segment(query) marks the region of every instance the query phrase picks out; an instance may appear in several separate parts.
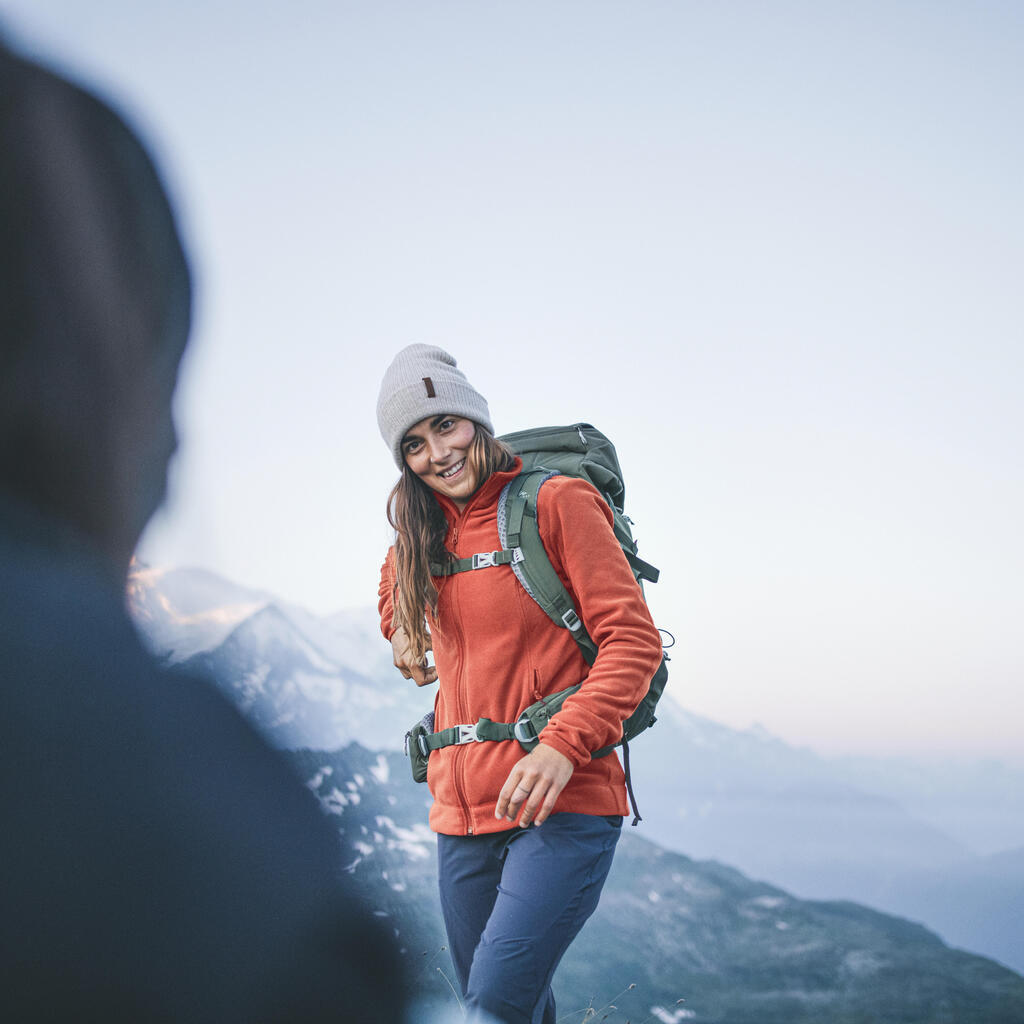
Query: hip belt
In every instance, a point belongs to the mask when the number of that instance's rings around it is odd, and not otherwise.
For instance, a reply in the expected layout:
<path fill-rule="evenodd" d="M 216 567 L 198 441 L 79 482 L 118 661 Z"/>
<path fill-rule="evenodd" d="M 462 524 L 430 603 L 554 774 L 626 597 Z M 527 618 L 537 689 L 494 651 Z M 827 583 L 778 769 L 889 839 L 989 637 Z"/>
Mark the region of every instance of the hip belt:
<path fill-rule="evenodd" d="M 413 777 L 416 782 L 426 782 L 428 761 L 430 752 L 450 746 L 478 742 L 516 740 L 528 752 L 538 744 L 540 733 L 569 697 L 580 689 L 580 683 L 543 698 L 526 708 L 514 723 L 495 722 L 483 716 L 473 724 L 459 724 L 434 732 L 434 713 L 430 712 L 405 734 L 405 753 L 410 759 Z M 615 748 L 614 744 L 591 754 L 593 758 L 605 756 Z"/>

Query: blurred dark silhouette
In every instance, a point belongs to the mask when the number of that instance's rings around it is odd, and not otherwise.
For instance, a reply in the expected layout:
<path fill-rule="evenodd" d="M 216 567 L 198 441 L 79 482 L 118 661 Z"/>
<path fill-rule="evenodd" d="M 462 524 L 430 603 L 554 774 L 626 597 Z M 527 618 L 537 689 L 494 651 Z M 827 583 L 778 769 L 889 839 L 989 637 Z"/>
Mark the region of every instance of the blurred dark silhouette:
<path fill-rule="evenodd" d="M 0 1015 L 4 1021 L 395 1022 L 402 1019 L 405 983 L 391 939 L 341 882 L 339 841 L 310 794 L 225 700 L 203 682 L 160 669 L 141 646 L 124 609 L 124 576 L 139 535 L 163 496 L 167 463 L 176 446 L 170 403 L 190 324 L 190 274 L 173 215 L 157 172 L 132 130 L 103 102 L 7 49 L 0 40 L 0 738 Z"/>

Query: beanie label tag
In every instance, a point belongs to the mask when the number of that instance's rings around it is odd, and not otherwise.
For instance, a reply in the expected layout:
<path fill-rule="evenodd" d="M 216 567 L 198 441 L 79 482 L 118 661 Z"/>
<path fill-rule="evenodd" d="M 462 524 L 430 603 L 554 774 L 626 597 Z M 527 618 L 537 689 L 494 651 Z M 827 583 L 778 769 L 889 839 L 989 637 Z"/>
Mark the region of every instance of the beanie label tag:
<path fill-rule="evenodd" d="M 422 379 L 426 389 L 427 398 L 432 398 L 436 397 L 435 389 L 431 377 L 424 377 Z"/>

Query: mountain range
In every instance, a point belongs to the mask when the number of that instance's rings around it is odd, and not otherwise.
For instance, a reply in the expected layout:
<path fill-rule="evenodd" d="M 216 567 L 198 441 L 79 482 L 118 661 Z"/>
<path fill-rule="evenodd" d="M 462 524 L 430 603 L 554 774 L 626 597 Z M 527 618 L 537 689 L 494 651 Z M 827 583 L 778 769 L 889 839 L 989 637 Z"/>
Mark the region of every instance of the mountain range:
<path fill-rule="evenodd" d="M 699 859 L 714 858 L 805 898 L 856 900 L 927 924 L 949 941 L 1024 971 L 1024 774 L 1000 763 L 975 763 L 965 766 L 856 759 L 830 760 L 780 741 L 762 729 L 735 730 L 684 710 L 670 695 L 660 704 L 658 725 L 633 744 L 632 770 L 643 821 L 640 832 L 666 850 Z M 394 670 L 373 609 L 360 609 L 323 618 L 199 570 L 158 571 L 135 565 L 129 581 L 129 605 L 145 637 L 161 658 L 213 679 L 278 747 L 336 750 L 354 741 L 378 752 L 399 750 L 406 729 L 432 707 L 433 687 L 416 689 Z M 672 678 L 669 690 L 685 695 L 685 681 Z M 1006 849 L 989 848 L 1001 840 Z"/>

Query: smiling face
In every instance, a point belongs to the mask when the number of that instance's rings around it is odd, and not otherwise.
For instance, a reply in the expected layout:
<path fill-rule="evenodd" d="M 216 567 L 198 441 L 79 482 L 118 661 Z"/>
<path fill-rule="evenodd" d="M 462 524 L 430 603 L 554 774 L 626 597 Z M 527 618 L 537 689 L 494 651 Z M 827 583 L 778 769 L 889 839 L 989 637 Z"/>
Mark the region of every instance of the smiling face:
<path fill-rule="evenodd" d="M 472 420 L 454 415 L 444 414 L 419 421 L 408 430 L 402 439 L 402 452 L 406 464 L 431 489 L 450 498 L 460 510 L 464 508 L 478 487 L 476 472 L 468 458 L 470 446 L 476 433 L 476 426 Z"/>

